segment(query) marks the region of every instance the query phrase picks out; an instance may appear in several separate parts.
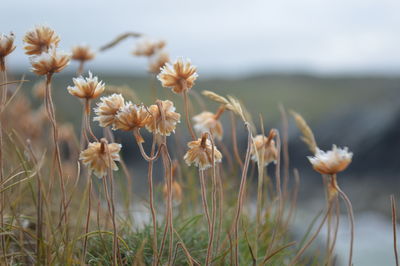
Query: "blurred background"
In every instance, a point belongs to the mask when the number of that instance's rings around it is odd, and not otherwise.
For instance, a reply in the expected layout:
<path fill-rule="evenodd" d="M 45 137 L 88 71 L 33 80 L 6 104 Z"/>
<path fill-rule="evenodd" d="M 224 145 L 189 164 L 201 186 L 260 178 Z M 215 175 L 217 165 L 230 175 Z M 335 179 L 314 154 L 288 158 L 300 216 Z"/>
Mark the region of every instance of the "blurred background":
<path fill-rule="evenodd" d="M 198 68 L 199 78 L 194 90 L 212 89 L 222 94 L 231 94 L 240 98 L 256 120 L 261 112 L 266 128 L 282 127 L 278 104 L 301 113 L 310 124 L 322 149 L 329 149 L 332 144 L 349 147 L 354 153 L 354 160 L 349 169 L 339 176 L 339 182 L 353 202 L 356 214 L 355 265 L 394 265 L 392 242 L 389 195 L 394 194 L 400 199 L 399 187 L 400 157 L 400 42 L 400 1 L 351 0 L 323 1 L 319 0 L 243 1 L 182 1 L 112 1 L 29 1 L 2 1 L 0 18 L 1 32 L 15 32 L 17 49 L 8 59 L 11 73 L 16 77 L 26 73 L 28 80 L 40 80 L 29 73 L 29 61 L 22 48 L 22 36 L 35 25 L 46 25 L 54 28 L 61 37 L 60 49 L 68 52 L 74 44 L 87 44 L 96 50 L 124 32 L 138 32 L 167 42 L 167 50 L 173 59 L 179 56 L 189 57 Z M 124 41 L 114 48 L 97 54 L 96 58 L 84 67 L 91 70 L 109 85 L 132 87 L 143 102 L 151 104 L 150 86 L 160 86 L 147 72 L 147 59 L 132 56 L 136 40 L 132 38 Z M 301 172 L 300 203 L 295 227 L 302 232 L 315 214 L 325 205 L 321 177 L 311 170 L 306 157 L 309 153 L 306 147 L 299 139 L 299 132 L 290 119 L 289 133 L 291 168 L 297 167 Z M 63 120 L 79 123 L 80 104 L 66 93 L 66 86 L 72 84 L 71 78 L 77 67 L 77 63 L 71 63 L 67 72 L 56 77 L 55 85 L 58 116 Z M 345 216 L 343 216 L 338 245 L 338 253 L 348 250 L 348 235 Z M 129 161 L 135 161 L 136 147 L 132 144 L 132 152 L 126 155 Z M 159 95 L 165 98 L 168 92 L 157 87 Z M 229 117 L 224 117 L 225 128 L 229 128 Z M 243 134 L 239 138 L 244 146 L 247 137 Z M 27 86 L 23 92 L 29 95 L 31 86 Z M 229 133 L 226 138 L 229 144 Z M 116 136 L 122 139 L 127 136 Z"/>

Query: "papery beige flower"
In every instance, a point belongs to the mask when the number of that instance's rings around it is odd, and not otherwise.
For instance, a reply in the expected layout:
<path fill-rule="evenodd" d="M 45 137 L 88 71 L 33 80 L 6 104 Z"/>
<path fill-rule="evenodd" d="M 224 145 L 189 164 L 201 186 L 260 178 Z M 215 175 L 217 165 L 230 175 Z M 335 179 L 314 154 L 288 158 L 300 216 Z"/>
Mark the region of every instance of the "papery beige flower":
<path fill-rule="evenodd" d="M 29 55 L 39 55 L 44 52 L 48 52 L 51 47 L 57 47 L 60 40 L 59 36 L 55 32 L 54 30 L 48 27 L 44 26 L 38 26 L 30 31 L 26 33 L 23 40 L 26 44 L 24 48 L 26 51 L 25 53 Z"/>
<path fill-rule="evenodd" d="M 116 116 L 119 110 L 125 105 L 125 101 L 122 95 L 120 94 L 115 94 L 115 93 L 111 95 L 106 97 L 101 97 L 99 103 L 97 103 L 97 107 L 93 109 L 96 115 L 93 120 L 98 121 L 100 126 L 102 127 L 113 126 L 116 120 Z"/>
<path fill-rule="evenodd" d="M 252 155 L 251 159 L 256 162 L 258 162 L 261 158 L 265 166 L 272 162 L 276 163 L 278 156 L 278 152 L 274 139 L 273 139 L 275 135 L 272 130 L 269 136 L 267 137 L 263 135 L 257 135 L 257 136 L 253 138 L 253 143 L 251 149 L 251 155 Z"/>
<path fill-rule="evenodd" d="M 194 128 L 197 133 L 201 134 L 205 132 L 208 132 L 212 134 L 216 139 L 221 140 L 222 140 L 223 134 L 223 129 L 222 124 L 214 113 L 206 111 L 203 112 L 193 117 L 192 119 L 194 122 Z"/>
<path fill-rule="evenodd" d="M 105 88 L 105 84 L 101 81 L 99 82 L 97 76 L 93 77 L 93 75 L 89 70 L 89 77 L 85 78 L 81 76 L 77 78 L 73 78 L 73 82 L 75 86 L 68 86 L 68 90 L 71 95 L 75 96 L 80 98 L 91 99 L 97 98 L 100 94 L 104 92 Z"/>
<path fill-rule="evenodd" d="M 158 51 L 165 47 L 166 43 L 165 41 L 161 40 L 155 41 L 147 38 L 143 38 L 138 41 L 134 51 L 133 52 L 134 55 L 139 56 L 144 56 L 149 57 L 153 55 Z"/>
<path fill-rule="evenodd" d="M 161 73 L 157 77 L 161 82 L 162 86 L 167 88 L 171 88 L 173 92 L 178 94 L 190 89 L 194 86 L 194 82 L 198 76 L 196 67 L 193 66 L 189 60 L 183 60 L 182 58 L 178 58 L 172 65 L 168 63 L 161 69 Z"/>
<path fill-rule="evenodd" d="M 71 59 L 74 60 L 83 62 L 88 61 L 94 59 L 95 55 L 95 54 L 88 45 L 77 45 L 72 47 L 72 54 Z"/>
<path fill-rule="evenodd" d="M 160 73 L 161 69 L 166 63 L 170 62 L 170 58 L 168 53 L 164 52 L 160 52 L 156 54 L 154 59 L 149 63 L 149 67 L 148 71 L 151 73 L 157 74 Z"/>
<path fill-rule="evenodd" d="M 138 105 L 127 102 L 118 112 L 115 121 L 113 129 L 116 130 L 130 131 L 144 127 L 148 121 L 149 114 L 143 105 Z"/>
<path fill-rule="evenodd" d="M 148 109 L 151 115 L 149 117 L 146 124 L 146 129 L 153 133 L 157 133 L 161 135 L 169 136 L 173 132 L 175 131 L 176 125 L 178 123 L 180 123 L 180 114 L 175 111 L 176 109 L 171 101 L 165 100 L 158 103 L 163 106 L 160 112 L 158 105 L 151 105 Z M 165 121 L 163 121 L 161 111 L 163 114 Z"/>
<path fill-rule="evenodd" d="M 0 71 L 4 71 L 5 69 L 5 57 L 14 51 L 16 47 L 15 48 L 14 41 L 14 34 L 12 33 L 8 34 L 10 35 L 0 34 Z"/>
<path fill-rule="evenodd" d="M 57 51 L 55 49 L 51 49 L 47 52 L 43 52 L 41 55 L 32 57 L 31 59 L 32 71 L 38 75 L 46 75 L 60 72 L 69 64 L 70 60 L 70 56 L 66 53 Z"/>
<path fill-rule="evenodd" d="M 309 156 L 307 157 L 315 170 L 321 174 L 332 175 L 342 171 L 346 169 L 352 160 L 353 153 L 349 152 L 347 147 L 343 148 L 339 148 L 335 145 L 333 145 L 331 150 L 324 152 L 318 148 L 314 156 Z"/>
<path fill-rule="evenodd" d="M 184 160 L 189 166 L 193 164 L 201 170 L 204 170 L 212 167 L 212 145 L 211 141 L 207 138 L 207 134 L 203 134 L 202 138 L 194 141 L 190 141 L 187 145 L 188 145 L 189 149 L 184 156 Z M 214 162 L 217 163 L 221 162 L 222 158 L 221 152 L 214 146 Z"/>
<path fill-rule="evenodd" d="M 92 171 L 97 177 L 101 178 L 107 175 L 107 171 L 110 167 L 114 171 L 118 171 L 118 167 L 115 162 L 120 160 L 119 153 L 121 149 L 121 144 L 114 143 L 108 144 L 106 139 L 103 138 L 98 142 L 89 143 L 88 148 L 80 153 L 80 159 L 84 165 L 86 165 L 90 171 Z"/>

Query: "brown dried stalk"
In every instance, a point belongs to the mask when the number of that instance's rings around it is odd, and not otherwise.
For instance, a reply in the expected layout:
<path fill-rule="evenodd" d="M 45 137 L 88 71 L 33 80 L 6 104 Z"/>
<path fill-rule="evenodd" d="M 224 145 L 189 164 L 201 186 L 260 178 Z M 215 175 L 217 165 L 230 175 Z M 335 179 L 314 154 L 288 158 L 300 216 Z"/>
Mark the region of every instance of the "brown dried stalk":
<path fill-rule="evenodd" d="M 396 223 L 397 219 L 396 210 L 397 209 L 396 204 L 395 197 L 396 196 L 392 195 L 390 197 L 391 202 L 392 218 L 393 239 L 393 243 L 394 253 L 395 257 L 396 265 L 397 266 L 399 265 L 399 261 L 397 247 L 397 236 Z"/>
<path fill-rule="evenodd" d="M 122 41 L 130 37 L 137 38 L 142 36 L 142 34 L 133 32 L 126 32 L 128 33 L 121 34 L 117 36 L 114 40 L 107 44 L 102 46 L 99 50 L 101 52 L 109 49 L 115 46 L 121 42 Z"/>
<path fill-rule="evenodd" d="M 299 114 L 293 111 L 290 111 L 291 115 L 293 116 L 298 127 L 299 128 L 303 135 L 301 138 L 307 145 L 310 151 L 314 154 L 316 153 L 318 147 L 313 133 L 311 129 L 308 125 L 304 118 Z"/>

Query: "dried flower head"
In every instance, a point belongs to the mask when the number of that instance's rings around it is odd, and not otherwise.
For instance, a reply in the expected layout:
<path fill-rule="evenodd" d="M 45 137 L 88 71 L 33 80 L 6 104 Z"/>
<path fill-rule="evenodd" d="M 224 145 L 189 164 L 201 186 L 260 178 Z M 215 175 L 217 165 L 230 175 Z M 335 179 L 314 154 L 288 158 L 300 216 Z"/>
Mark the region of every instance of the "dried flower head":
<path fill-rule="evenodd" d="M 148 39 L 149 38 L 143 38 L 138 41 L 138 42 L 133 53 L 134 55 L 139 56 L 144 56 L 149 57 L 153 55 L 158 51 L 165 47 L 166 43 L 165 41 L 161 40 L 156 41 Z"/>
<path fill-rule="evenodd" d="M 339 148 L 335 145 L 333 145 L 331 150 L 324 152 L 318 148 L 314 156 L 309 156 L 308 158 L 314 169 L 321 174 L 332 175 L 342 171 L 346 169 L 352 160 L 353 153 L 349 152 L 347 147 L 343 148 Z"/>
<path fill-rule="evenodd" d="M 5 69 L 5 57 L 15 50 L 14 39 L 14 34 L 12 33 L 8 34 L 10 35 L 0 34 L 0 71 L 4 71 Z"/>
<path fill-rule="evenodd" d="M 148 71 L 151 73 L 158 74 L 163 66 L 170 61 L 170 58 L 168 53 L 164 52 L 160 52 L 156 54 L 154 59 L 149 63 L 149 67 Z"/>
<path fill-rule="evenodd" d="M 128 102 L 121 108 L 117 114 L 113 129 L 115 130 L 117 129 L 125 131 L 130 131 L 144 127 L 148 121 L 149 114 L 143 105 L 138 105 Z"/>
<path fill-rule="evenodd" d="M 189 60 L 183 60 L 182 58 L 178 58 L 172 65 L 168 63 L 161 69 L 161 73 L 157 77 L 161 82 L 162 86 L 167 88 L 171 88 L 173 92 L 178 94 L 183 92 L 184 90 L 188 90 L 192 88 L 195 83 L 193 82 L 197 79 L 198 75 L 196 72 L 196 67 L 192 65 Z"/>
<path fill-rule="evenodd" d="M 194 122 L 194 128 L 197 133 L 201 134 L 205 132 L 209 132 L 210 133 L 216 138 L 220 140 L 222 140 L 223 134 L 223 129 L 222 124 L 219 120 L 219 113 L 215 114 L 211 112 L 205 111 L 193 117 L 192 119 Z"/>
<path fill-rule="evenodd" d="M 72 48 L 72 54 L 71 59 L 74 60 L 83 62 L 88 61 L 94 59 L 95 55 L 95 54 L 88 45 L 77 45 L 73 47 Z"/>
<path fill-rule="evenodd" d="M 276 134 L 274 130 L 271 130 L 269 136 L 267 137 L 263 135 L 257 135 L 257 136 L 253 138 L 253 144 L 251 148 L 251 152 L 252 156 L 251 159 L 256 162 L 262 161 L 266 167 L 270 162 L 272 162 L 276 163 L 278 156 L 278 151 L 274 140 L 275 134 Z"/>
<path fill-rule="evenodd" d="M 195 141 L 191 141 L 187 144 L 189 148 L 188 152 L 184 156 L 184 160 L 189 166 L 193 164 L 201 170 L 204 170 L 212 167 L 212 144 L 208 137 L 206 132 L 202 137 Z M 214 146 L 214 162 L 217 163 L 221 162 L 222 156 L 221 152 Z"/>
<path fill-rule="evenodd" d="M 123 98 L 121 94 L 115 94 L 115 93 L 111 95 L 106 97 L 101 97 L 99 103 L 97 103 L 97 107 L 93 109 L 96 115 L 93 120 L 95 121 L 99 121 L 99 125 L 102 127 L 113 126 L 116 120 L 116 116 L 118 112 L 125 104 L 124 98 Z"/>
<path fill-rule="evenodd" d="M 146 124 L 146 129 L 151 132 L 160 134 L 161 135 L 169 136 L 173 132 L 175 131 L 176 125 L 178 123 L 180 123 L 180 113 L 175 112 L 175 108 L 172 101 L 167 100 L 163 101 L 159 101 L 157 105 L 151 105 L 148 109 L 150 113 L 149 118 Z M 162 106 L 161 111 L 159 106 Z M 165 120 L 163 122 L 163 116 Z"/>
<path fill-rule="evenodd" d="M 106 176 L 108 168 L 110 168 L 114 171 L 119 170 L 115 162 L 120 160 L 119 153 L 122 145 L 115 143 L 108 144 L 107 140 L 103 138 L 99 142 L 89 143 L 88 148 L 80 153 L 80 159 L 84 165 L 86 165 L 97 177 L 101 178 Z"/>
<path fill-rule="evenodd" d="M 172 182 L 172 194 L 173 202 L 175 205 L 179 205 L 182 202 L 183 196 L 182 188 L 180 184 L 174 180 Z M 168 196 L 168 188 L 167 184 L 164 184 L 163 189 L 163 195 L 166 200 Z"/>
<path fill-rule="evenodd" d="M 105 88 L 105 84 L 101 81 L 99 82 L 97 76 L 93 77 L 93 75 L 89 70 L 89 77 L 85 78 L 81 76 L 77 78 L 73 78 L 73 82 L 75 86 L 68 86 L 68 90 L 71 95 L 75 96 L 80 98 L 91 99 L 97 98 L 100 94 L 104 92 Z"/>
<path fill-rule="evenodd" d="M 54 30 L 48 27 L 44 26 L 38 26 L 30 31 L 26 33 L 23 40 L 26 44 L 24 48 L 26 50 L 25 53 L 29 55 L 39 55 L 44 52 L 48 52 L 51 47 L 57 47 L 60 40 L 59 36 L 55 32 Z"/>
<path fill-rule="evenodd" d="M 32 57 L 31 59 L 32 71 L 38 75 L 45 75 L 50 74 L 57 73 L 61 71 L 69 64 L 70 60 L 70 56 L 67 54 L 63 52 L 59 52 L 54 49 L 51 49 L 47 52 L 43 52 L 41 55 Z"/>

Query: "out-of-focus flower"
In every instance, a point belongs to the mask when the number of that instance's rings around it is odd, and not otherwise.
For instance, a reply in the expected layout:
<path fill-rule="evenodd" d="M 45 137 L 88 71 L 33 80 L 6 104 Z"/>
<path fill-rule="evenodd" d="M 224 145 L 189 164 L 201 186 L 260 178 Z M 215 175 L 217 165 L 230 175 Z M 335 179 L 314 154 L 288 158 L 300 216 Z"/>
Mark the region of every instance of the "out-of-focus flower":
<path fill-rule="evenodd" d="M 105 90 L 105 86 L 103 82 L 101 80 L 99 83 L 97 75 L 94 78 L 92 74 L 89 70 L 89 77 L 85 78 L 81 76 L 77 78 L 73 78 L 73 82 L 75 86 L 70 86 L 67 88 L 70 94 L 79 98 L 92 99 L 96 98 Z"/>
<path fill-rule="evenodd" d="M 133 52 L 134 55 L 139 56 L 144 56 L 149 57 L 153 55 L 158 51 L 165 47 L 166 43 L 165 41 L 161 40 L 156 41 L 148 39 L 149 38 L 142 38 L 142 39 L 138 41 L 134 51 Z"/>
<path fill-rule="evenodd" d="M 160 52 L 156 54 L 154 59 L 149 63 L 149 72 L 152 73 L 156 74 L 160 73 L 161 69 L 164 65 L 170 61 L 170 58 L 168 53 L 164 52 Z"/>
<path fill-rule="evenodd" d="M 167 88 L 171 88 L 173 92 L 178 94 L 183 92 L 183 91 L 191 89 L 195 85 L 194 81 L 197 79 L 198 75 L 196 72 L 197 70 L 195 66 L 193 66 L 189 60 L 183 60 L 182 58 L 178 58 L 172 65 L 168 63 L 161 69 L 161 73 L 157 77 L 161 82 L 162 86 Z"/>
<path fill-rule="evenodd" d="M 128 102 L 121 108 L 117 114 L 113 129 L 115 130 L 117 129 L 125 131 L 133 131 L 134 129 L 138 129 L 144 127 L 148 121 L 149 114 L 147 110 L 145 109 L 143 105 L 138 105 Z"/>
<path fill-rule="evenodd" d="M 325 152 L 317 148 L 317 150 L 314 156 L 309 156 L 308 158 L 314 169 L 321 174 L 332 175 L 336 174 L 346 169 L 352 160 L 353 153 L 349 152 L 347 147 L 343 148 L 339 148 L 335 145 L 333 145 L 331 150 Z"/>
<path fill-rule="evenodd" d="M 57 47 L 60 40 L 59 36 L 55 32 L 54 30 L 48 27 L 44 26 L 38 26 L 30 31 L 26 33 L 23 40 L 26 44 L 24 48 L 26 50 L 25 53 L 29 55 L 39 55 L 44 52 L 48 52 L 51 47 Z"/>
<path fill-rule="evenodd" d="M 107 171 L 110 167 L 114 171 L 118 171 L 118 167 L 115 162 L 120 160 L 119 153 L 122 145 L 115 143 L 108 144 L 106 139 L 103 138 L 98 142 L 89 143 L 88 148 L 80 153 L 80 159 L 84 165 L 86 165 L 90 171 L 92 171 L 97 177 L 101 178 L 107 175 Z"/>
<path fill-rule="evenodd" d="M 54 49 L 50 49 L 48 52 L 44 52 L 38 56 L 35 56 L 31 58 L 32 71 L 38 75 L 46 75 L 60 72 L 69 64 L 70 60 L 70 56 L 63 52 L 59 52 Z"/>
<path fill-rule="evenodd" d="M 177 182 L 174 179 L 172 182 L 172 194 L 173 202 L 175 205 L 179 205 L 182 201 L 183 196 L 182 189 L 181 185 Z M 164 184 L 163 189 L 163 195 L 166 200 L 168 196 L 168 188 L 167 184 Z"/>
<path fill-rule="evenodd" d="M 72 54 L 71 59 L 74 60 L 83 62 L 88 61 L 94 59 L 95 55 L 95 54 L 88 45 L 77 45 L 73 47 L 72 48 Z"/>
<path fill-rule="evenodd" d="M 0 71 L 4 71 L 5 69 L 5 57 L 14 51 L 16 47 L 15 48 L 14 41 L 14 34 L 12 33 L 8 34 L 10 35 L 0 34 Z"/>
<path fill-rule="evenodd" d="M 125 104 L 124 98 L 123 98 L 121 94 L 115 94 L 115 93 L 111 95 L 106 97 L 101 97 L 99 103 L 97 103 L 97 107 L 93 109 L 96 115 L 93 120 L 98 121 L 100 126 L 102 127 L 113 126 L 116 120 L 116 116 L 118 112 Z"/>
<path fill-rule="evenodd" d="M 275 134 L 273 130 L 271 130 L 271 131 L 268 137 L 267 137 L 263 135 L 258 135 L 253 139 L 253 143 L 251 151 L 252 156 L 251 159 L 256 162 L 260 160 L 262 160 L 265 166 L 272 162 L 276 163 L 276 162 L 278 155 L 278 151 L 274 140 Z"/>
<path fill-rule="evenodd" d="M 149 117 L 146 124 L 146 129 L 153 133 L 157 133 L 161 135 L 169 136 L 174 130 L 175 132 L 176 124 L 180 122 L 180 113 L 175 112 L 175 108 L 172 101 L 167 100 L 163 101 L 160 101 L 159 105 L 163 107 L 161 111 L 158 105 L 151 105 L 148 109 L 150 113 Z M 163 115 L 165 120 L 162 119 Z"/>
<path fill-rule="evenodd" d="M 192 120 L 195 122 L 193 127 L 197 133 L 201 134 L 205 132 L 209 132 L 210 133 L 217 139 L 222 140 L 223 134 L 223 129 L 222 124 L 219 120 L 217 115 L 212 113 L 212 112 L 205 111 L 193 117 Z"/>
<path fill-rule="evenodd" d="M 212 143 L 208 138 L 206 132 L 202 137 L 195 141 L 191 141 L 187 144 L 189 148 L 188 152 L 184 156 L 184 160 L 189 166 L 193 164 L 201 170 L 204 170 L 212 167 Z M 214 162 L 217 163 L 221 162 L 222 156 L 221 152 L 214 146 Z"/>

